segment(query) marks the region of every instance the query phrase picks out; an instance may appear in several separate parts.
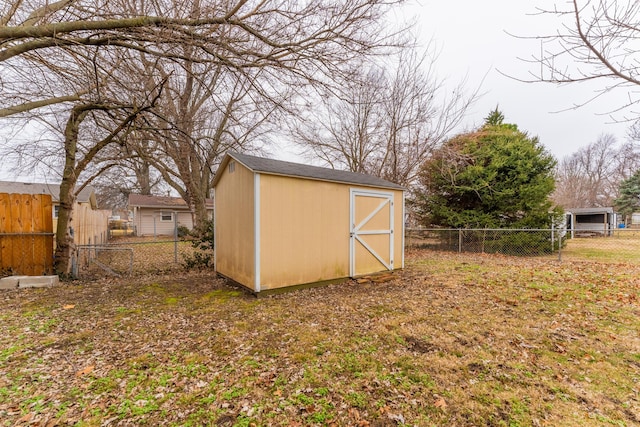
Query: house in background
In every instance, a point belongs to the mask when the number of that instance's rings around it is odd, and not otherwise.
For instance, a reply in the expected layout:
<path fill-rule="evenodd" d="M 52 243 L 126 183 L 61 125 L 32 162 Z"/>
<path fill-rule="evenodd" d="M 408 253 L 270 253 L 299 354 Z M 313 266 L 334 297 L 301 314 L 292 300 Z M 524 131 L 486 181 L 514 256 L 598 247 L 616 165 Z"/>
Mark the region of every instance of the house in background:
<path fill-rule="evenodd" d="M 566 210 L 567 226 L 567 230 L 571 232 L 571 237 L 583 235 L 609 235 L 611 231 L 616 229 L 618 221 L 618 216 L 614 211 L 613 207 L 595 207 L 593 208 L 571 208 Z"/>
<path fill-rule="evenodd" d="M 108 236 L 108 219 L 111 211 L 98 209 L 94 187 L 87 186 L 77 195 L 72 218 L 71 227 L 75 245 L 93 245 L 106 243 Z M 52 201 L 53 231 L 57 230 L 58 215 L 60 204 L 59 196 L 60 192 L 60 185 L 48 183 L 31 183 L 4 181 L 0 181 L 0 193 L 29 194 L 42 194 L 51 195 Z"/>
<path fill-rule="evenodd" d="M 132 212 L 133 222 L 137 236 L 154 235 L 174 235 L 176 226 L 186 226 L 190 231 L 193 227 L 193 217 L 190 208 L 182 198 L 178 197 L 169 197 L 134 194 L 129 194 L 128 208 Z M 206 204 L 209 218 L 212 218 L 213 210 L 213 199 L 207 199 Z"/>

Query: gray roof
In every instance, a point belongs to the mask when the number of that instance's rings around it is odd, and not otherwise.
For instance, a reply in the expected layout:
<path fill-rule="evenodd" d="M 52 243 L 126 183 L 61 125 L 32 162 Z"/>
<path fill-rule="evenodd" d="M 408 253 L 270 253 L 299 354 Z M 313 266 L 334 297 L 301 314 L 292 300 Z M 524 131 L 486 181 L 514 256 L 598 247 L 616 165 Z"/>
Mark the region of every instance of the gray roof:
<path fill-rule="evenodd" d="M 589 208 L 569 208 L 565 209 L 566 212 L 576 214 L 591 214 L 614 213 L 614 207 L 591 207 Z"/>
<path fill-rule="evenodd" d="M 32 194 L 47 194 L 51 195 L 54 202 L 59 202 L 60 184 L 42 183 L 26 183 L 22 182 L 0 181 L 0 193 Z M 91 197 L 94 192 L 94 188 L 90 186 L 86 186 L 77 196 L 77 202 L 84 203 L 90 202 Z"/>
<path fill-rule="evenodd" d="M 232 152 L 228 152 L 219 169 L 214 180 L 214 187 L 217 183 L 221 173 L 228 162 L 229 158 L 233 158 L 254 172 L 303 178 L 324 181 L 354 184 L 371 187 L 375 187 L 402 190 L 405 188 L 393 182 L 372 175 L 332 169 L 284 161 L 265 158 Z"/>
<path fill-rule="evenodd" d="M 180 197 L 170 197 L 149 195 L 129 194 L 128 205 L 131 207 L 165 208 L 182 209 L 187 210 L 190 208 L 184 200 Z M 206 208 L 213 208 L 213 199 L 206 199 Z"/>

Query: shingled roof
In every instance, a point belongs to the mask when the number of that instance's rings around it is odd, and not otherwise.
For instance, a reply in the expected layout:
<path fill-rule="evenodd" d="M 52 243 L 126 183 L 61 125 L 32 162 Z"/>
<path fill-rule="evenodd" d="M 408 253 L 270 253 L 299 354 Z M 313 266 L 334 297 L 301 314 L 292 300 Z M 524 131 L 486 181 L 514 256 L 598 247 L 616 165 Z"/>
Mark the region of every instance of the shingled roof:
<path fill-rule="evenodd" d="M 265 158 L 232 152 L 227 153 L 214 179 L 213 184 L 215 186 L 220 178 L 222 171 L 224 170 L 230 159 L 234 159 L 242 164 L 246 167 L 254 172 L 269 174 L 303 178 L 315 180 L 353 184 L 364 186 L 393 189 L 404 190 L 404 187 L 387 180 L 372 175 L 332 169 L 279 160 Z"/>
<path fill-rule="evenodd" d="M 30 183 L 7 181 L 0 181 L 0 193 L 33 194 L 50 194 L 53 202 L 59 202 L 60 184 L 44 183 Z M 85 186 L 77 196 L 76 201 L 82 203 L 88 203 L 95 204 L 95 189 L 91 186 Z"/>
<path fill-rule="evenodd" d="M 135 194 L 129 194 L 128 203 L 129 207 L 138 206 L 136 207 L 157 208 L 184 209 L 189 209 L 185 201 L 180 197 L 171 197 L 147 195 Z M 213 207 L 213 199 L 206 199 L 206 205 L 209 209 Z"/>

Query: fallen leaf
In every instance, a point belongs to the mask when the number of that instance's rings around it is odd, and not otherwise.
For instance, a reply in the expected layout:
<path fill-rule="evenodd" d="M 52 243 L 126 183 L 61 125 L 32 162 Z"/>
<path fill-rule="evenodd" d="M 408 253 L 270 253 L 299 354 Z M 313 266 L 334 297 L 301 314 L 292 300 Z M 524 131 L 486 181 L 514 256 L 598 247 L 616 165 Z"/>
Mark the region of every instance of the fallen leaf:
<path fill-rule="evenodd" d="M 27 422 L 28 422 L 33 418 L 34 414 L 33 413 L 29 413 L 25 415 L 18 420 L 18 423 Z"/>
<path fill-rule="evenodd" d="M 442 398 L 439 398 L 435 401 L 434 406 L 437 408 L 445 409 L 447 406 L 447 405 L 446 401 Z"/>
<path fill-rule="evenodd" d="M 91 365 L 84 368 L 76 373 L 76 377 L 80 377 L 84 375 L 86 375 L 90 373 L 94 370 L 95 366 L 93 365 Z"/>
<path fill-rule="evenodd" d="M 68 304 L 61 307 L 65 310 L 69 310 L 74 308 L 76 306 L 73 304 Z"/>

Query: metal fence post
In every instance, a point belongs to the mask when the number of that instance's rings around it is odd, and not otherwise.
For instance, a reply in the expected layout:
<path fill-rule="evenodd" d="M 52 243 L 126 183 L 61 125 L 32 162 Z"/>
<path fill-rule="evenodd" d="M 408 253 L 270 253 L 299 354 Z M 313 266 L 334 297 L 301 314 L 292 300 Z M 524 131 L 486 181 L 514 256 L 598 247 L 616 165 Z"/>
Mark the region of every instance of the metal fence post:
<path fill-rule="evenodd" d="M 462 229 L 458 229 L 458 235 L 459 233 L 458 240 L 458 252 L 461 253 L 462 251 Z"/>
<path fill-rule="evenodd" d="M 71 273 L 73 278 L 77 280 L 79 273 L 79 265 L 78 267 L 79 259 L 79 253 L 81 249 L 82 248 L 77 248 L 77 249 L 71 258 Z"/>
<path fill-rule="evenodd" d="M 559 233 L 558 241 L 559 241 L 558 259 L 558 261 L 562 261 L 562 233 Z M 566 229 L 565 232 L 566 234 Z"/>
<path fill-rule="evenodd" d="M 177 212 L 174 211 L 174 262 L 178 264 L 178 229 Z"/>

